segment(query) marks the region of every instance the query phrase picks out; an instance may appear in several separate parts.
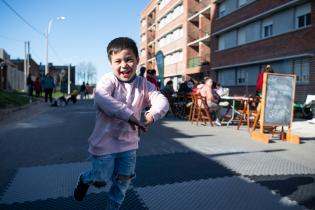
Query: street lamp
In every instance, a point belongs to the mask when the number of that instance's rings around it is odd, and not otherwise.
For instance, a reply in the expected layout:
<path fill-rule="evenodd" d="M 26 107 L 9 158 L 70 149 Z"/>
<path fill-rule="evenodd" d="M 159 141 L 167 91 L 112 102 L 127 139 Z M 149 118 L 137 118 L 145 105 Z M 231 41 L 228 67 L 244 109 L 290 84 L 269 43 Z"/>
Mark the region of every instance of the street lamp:
<path fill-rule="evenodd" d="M 47 30 L 45 34 L 46 46 L 46 61 L 45 72 L 45 76 L 48 72 L 48 38 L 51 28 L 54 18 L 52 18 L 49 22 Z M 65 20 L 65 17 L 61 16 L 56 18 L 58 20 Z"/>

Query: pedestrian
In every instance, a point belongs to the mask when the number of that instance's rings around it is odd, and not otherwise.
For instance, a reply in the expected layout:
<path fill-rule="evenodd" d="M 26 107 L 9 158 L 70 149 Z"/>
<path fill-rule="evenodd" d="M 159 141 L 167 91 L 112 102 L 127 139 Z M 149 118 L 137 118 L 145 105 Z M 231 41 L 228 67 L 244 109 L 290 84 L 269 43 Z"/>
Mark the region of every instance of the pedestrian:
<path fill-rule="evenodd" d="M 82 84 L 80 87 L 80 98 L 82 101 L 85 97 L 86 93 L 86 86 L 84 80 Z"/>
<path fill-rule="evenodd" d="M 28 91 L 28 96 L 30 97 L 30 101 L 32 96 L 33 96 L 33 82 L 31 73 L 30 72 L 27 78 L 27 82 L 26 80 Z"/>
<path fill-rule="evenodd" d="M 50 75 L 52 74 L 51 71 L 49 71 L 44 78 L 43 82 L 43 86 L 45 95 L 45 102 L 47 102 L 49 96 L 49 100 L 52 105 L 53 100 L 52 97 L 52 95 L 53 91 L 55 87 L 55 85 L 53 77 Z"/>
<path fill-rule="evenodd" d="M 158 90 L 159 90 L 160 86 L 160 85 L 157 79 L 156 74 L 156 70 L 154 69 L 148 69 L 147 71 L 146 78 L 147 80 L 155 85 Z"/>
<path fill-rule="evenodd" d="M 74 198 L 79 201 L 82 201 L 87 192 L 89 186 L 103 187 L 108 183 L 112 183 L 108 195 L 107 209 L 119 209 L 124 199 L 127 190 L 131 181 L 135 175 L 136 153 L 141 132 L 147 131 L 149 125 L 161 118 L 167 113 L 169 106 L 166 98 L 157 90 L 155 86 L 142 77 L 136 76 L 136 70 L 139 63 L 139 58 L 137 46 L 132 39 L 125 37 L 120 37 L 111 41 L 107 47 L 107 53 L 113 71 L 104 75 L 97 84 L 95 94 L 96 120 L 95 127 L 89 139 L 89 151 L 91 155 L 92 165 L 91 170 L 82 173 L 79 177 L 78 183 L 74 191 Z M 141 113 L 144 107 L 146 107 L 150 104 L 152 105 L 150 109 L 144 113 L 144 123 L 141 122 Z"/>
<path fill-rule="evenodd" d="M 259 75 L 258 76 L 256 86 L 256 95 L 261 97 L 262 96 L 262 92 L 263 78 L 264 73 L 272 73 L 274 72 L 271 66 L 272 65 L 267 64 L 269 65 L 263 66 L 263 68 Z"/>
<path fill-rule="evenodd" d="M 42 85 L 41 85 L 39 77 L 37 77 L 34 83 L 34 88 L 36 96 L 37 97 L 41 96 L 42 89 Z"/>
<path fill-rule="evenodd" d="M 144 76 L 146 69 L 144 66 L 141 66 L 139 71 L 139 73 L 140 71 L 139 76 L 144 77 Z"/>

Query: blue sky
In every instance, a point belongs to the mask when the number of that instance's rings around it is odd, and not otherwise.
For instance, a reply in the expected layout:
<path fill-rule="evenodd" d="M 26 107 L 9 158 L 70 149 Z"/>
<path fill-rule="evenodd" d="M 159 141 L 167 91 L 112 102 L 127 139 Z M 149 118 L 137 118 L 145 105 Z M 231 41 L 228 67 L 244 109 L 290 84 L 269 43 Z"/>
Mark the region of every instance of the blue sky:
<path fill-rule="evenodd" d="M 54 19 L 49 37 L 49 41 L 52 48 L 49 48 L 49 62 L 53 62 L 56 65 L 75 65 L 81 62 L 89 62 L 93 63 L 97 70 L 99 78 L 105 72 L 111 71 L 106 52 L 106 47 L 109 41 L 118 36 L 127 36 L 133 38 L 139 45 L 140 15 L 143 10 L 151 0 L 44 0 L 4 0 L 16 11 L 33 26 L 43 33 L 47 30 L 48 24 L 51 19 Z M 0 47 L 5 49 L 12 59 L 20 58 L 24 58 L 24 41 L 30 41 L 30 49 L 32 57 L 38 64 L 41 62 L 45 65 L 45 38 L 26 24 L 0 0 Z M 63 21 L 55 19 L 59 16 L 64 16 L 67 18 Z"/>

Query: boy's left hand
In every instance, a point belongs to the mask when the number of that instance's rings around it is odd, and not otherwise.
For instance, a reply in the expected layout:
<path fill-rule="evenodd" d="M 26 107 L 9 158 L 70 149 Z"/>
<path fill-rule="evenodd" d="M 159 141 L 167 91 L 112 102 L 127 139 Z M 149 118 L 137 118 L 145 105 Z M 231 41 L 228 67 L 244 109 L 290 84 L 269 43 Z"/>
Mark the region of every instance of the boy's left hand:
<path fill-rule="evenodd" d="M 151 113 L 150 112 L 146 112 L 144 116 L 144 122 L 145 126 L 150 126 L 154 121 L 154 119 Z"/>

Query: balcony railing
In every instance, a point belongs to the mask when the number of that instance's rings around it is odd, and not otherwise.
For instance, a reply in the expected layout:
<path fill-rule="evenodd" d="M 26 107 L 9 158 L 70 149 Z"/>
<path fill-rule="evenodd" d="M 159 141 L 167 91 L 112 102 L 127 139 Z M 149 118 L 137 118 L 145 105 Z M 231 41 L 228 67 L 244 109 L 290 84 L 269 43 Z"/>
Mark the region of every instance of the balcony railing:
<path fill-rule="evenodd" d="M 209 65 L 210 63 L 210 54 L 207 54 L 203 56 L 199 56 L 188 59 L 188 68 L 192 68 L 205 65 Z"/>
<path fill-rule="evenodd" d="M 150 52 L 146 55 L 148 55 L 147 58 L 148 60 L 154 58 L 155 57 L 155 53 L 151 52 Z"/>
<path fill-rule="evenodd" d="M 209 0 L 205 0 L 201 1 L 199 3 L 195 3 L 188 11 L 189 15 L 188 16 L 189 18 L 196 14 L 202 10 L 207 7 L 211 4 L 211 1 Z"/>
<path fill-rule="evenodd" d="M 210 25 L 208 26 L 204 26 L 203 29 L 197 29 L 193 31 L 189 32 L 188 37 L 188 43 L 190 43 L 198 40 L 210 35 Z"/>

